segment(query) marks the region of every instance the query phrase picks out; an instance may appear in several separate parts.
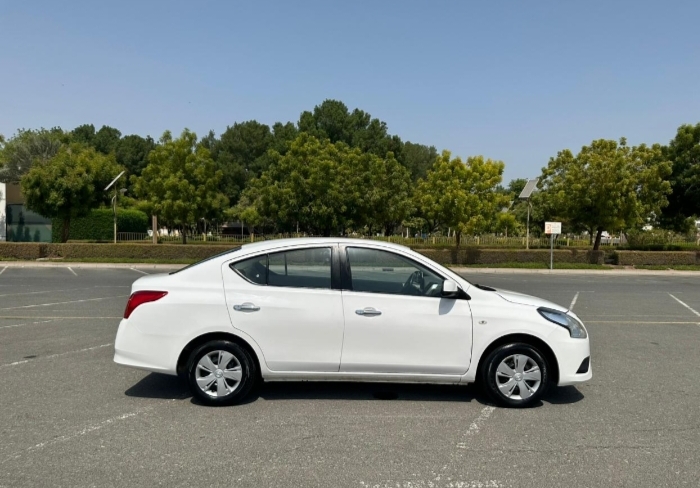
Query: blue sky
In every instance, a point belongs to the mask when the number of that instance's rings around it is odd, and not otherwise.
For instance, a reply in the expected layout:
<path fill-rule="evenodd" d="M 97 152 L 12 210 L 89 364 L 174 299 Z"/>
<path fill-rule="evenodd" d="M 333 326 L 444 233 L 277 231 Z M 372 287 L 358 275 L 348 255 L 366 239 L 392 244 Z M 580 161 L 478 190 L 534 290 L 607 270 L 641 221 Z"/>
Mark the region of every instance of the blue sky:
<path fill-rule="evenodd" d="M 297 121 L 299 114 L 328 98 L 343 100 L 351 109 L 358 107 L 387 122 L 390 132 L 407 140 L 429 144 L 461 156 L 480 154 L 506 162 L 505 179 L 534 176 L 559 149 L 577 149 L 594 139 L 627 137 L 630 143 L 668 143 L 681 123 L 700 123 L 700 1 L 477 2 L 473 1 L 250 1 L 20 1 L 0 0 L 0 133 L 9 136 L 17 129 L 59 126 L 70 129 L 84 123 L 113 125 L 124 133 L 159 136 L 166 128 L 178 133 L 186 126 L 203 136 L 210 128 L 219 134 L 234 122 L 252 119 L 271 124 L 277 121 Z"/>

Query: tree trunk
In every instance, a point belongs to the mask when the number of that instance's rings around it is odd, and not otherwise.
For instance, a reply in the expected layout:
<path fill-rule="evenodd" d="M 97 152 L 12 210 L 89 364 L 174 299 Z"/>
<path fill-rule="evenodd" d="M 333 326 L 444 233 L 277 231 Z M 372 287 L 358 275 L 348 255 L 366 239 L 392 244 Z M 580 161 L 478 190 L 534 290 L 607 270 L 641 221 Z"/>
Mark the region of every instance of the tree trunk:
<path fill-rule="evenodd" d="M 589 229 L 589 245 L 592 245 L 593 243 L 593 235 L 594 231 L 592 227 L 590 228 Z"/>
<path fill-rule="evenodd" d="M 599 250 L 603 229 L 602 227 L 598 227 L 597 230 L 595 241 L 593 249 L 595 251 Z"/>
<path fill-rule="evenodd" d="M 460 247 L 461 237 L 461 231 L 455 231 L 456 243 L 456 247 L 458 248 Z"/>
<path fill-rule="evenodd" d="M 186 244 L 187 243 L 186 238 L 186 232 L 185 230 L 186 228 L 183 224 L 181 232 L 182 238 L 182 244 Z"/>
<path fill-rule="evenodd" d="M 70 225 L 70 217 L 64 217 L 63 220 L 63 225 L 61 237 L 61 241 L 62 243 L 66 243 L 69 237 Z"/>

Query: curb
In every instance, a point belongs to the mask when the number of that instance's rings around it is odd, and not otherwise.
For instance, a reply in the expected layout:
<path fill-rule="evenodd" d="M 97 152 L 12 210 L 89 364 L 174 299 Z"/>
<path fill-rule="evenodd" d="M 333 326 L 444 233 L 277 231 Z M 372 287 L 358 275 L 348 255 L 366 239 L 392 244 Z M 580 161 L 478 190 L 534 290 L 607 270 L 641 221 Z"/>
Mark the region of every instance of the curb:
<path fill-rule="evenodd" d="M 143 263 L 97 263 L 75 262 L 63 262 L 19 261 L 0 261 L 0 268 L 6 267 L 11 268 L 64 268 L 69 267 L 78 269 L 82 268 L 87 269 L 91 268 L 96 269 L 129 269 L 133 268 L 158 270 L 156 269 L 170 270 L 183 268 L 188 265 L 182 264 L 165 264 Z"/>
<path fill-rule="evenodd" d="M 449 267 L 452 271 L 463 274 L 533 274 L 556 275 L 567 275 L 578 274 L 582 275 L 629 276 L 700 276 L 700 271 L 676 270 L 669 269 L 665 270 L 625 269 L 556 269 L 553 270 L 545 269 L 509 268 L 481 268 L 459 267 Z"/>

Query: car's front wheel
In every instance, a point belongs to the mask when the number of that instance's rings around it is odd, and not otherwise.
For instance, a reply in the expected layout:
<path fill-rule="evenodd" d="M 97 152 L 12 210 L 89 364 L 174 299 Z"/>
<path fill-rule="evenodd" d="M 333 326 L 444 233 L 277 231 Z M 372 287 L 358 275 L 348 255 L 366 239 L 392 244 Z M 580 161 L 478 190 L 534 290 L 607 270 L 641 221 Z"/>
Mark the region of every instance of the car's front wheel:
<path fill-rule="evenodd" d="M 482 371 L 482 382 L 487 392 L 495 402 L 501 405 L 511 407 L 524 407 L 532 405 L 542 397 L 549 383 L 549 368 L 547 362 L 539 350 L 530 344 L 522 343 L 513 343 L 500 346 L 494 350 L 486 357 Z"/>
<path fill-rule="evenodd" d="M 206 343 L 195 350 L 190 357 L 188 364 L 188 378 L 191 390 L 196 397 L 204 403 L 211 405 L 229 405 L 241 402 L 248 394 L 254 385 L 257 378 L 257 371 L 255 362 L 247 351 L 239 345 L 228 341 L 218 340 Z"/>

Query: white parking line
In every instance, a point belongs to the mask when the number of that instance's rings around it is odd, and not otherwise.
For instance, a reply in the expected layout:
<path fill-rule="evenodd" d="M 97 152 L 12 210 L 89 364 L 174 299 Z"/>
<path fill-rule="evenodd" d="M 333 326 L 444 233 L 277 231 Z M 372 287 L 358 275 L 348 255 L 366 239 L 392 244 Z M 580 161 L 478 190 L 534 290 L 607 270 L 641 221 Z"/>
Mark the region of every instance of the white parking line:
<path fill-rule="evenodd" d="M 63 319 L 70 320 L 109 320 L 118 319 L 120 320 L 124 317 L 118 316 L 28 316 L 12 315 L 14 316 L 6 315 L 0 315 L 0 319 L 10 319 L 14 320 L 33 319 L 40 319 L 63 320 Z"/>
<path fill-rule="evenodd" d="M 67 268 L 73 275 L 78 276 L 76 272 L 70 267 L 67 267 Z"/>
<path fill-rule="evenodd" d="M 95 298 L 78 300 L 40 304 L 28 305 L 14 307 L 10 307 L 0 308 L 0 310 L 9 310 L 31 308 L 58 305 L 68 304 L 75 303 L 79 303 L 109 299 L 116 298 L 125 298 L 129 296 L 127 295 L 125 296 L 116 296 Z"/>
<path fill-rule="evenodd" d="M 444 475 L 436 475 L 433 479 L 423 480 L 388 481 L 383 481 L 378 483 L 370 482 L 360 481 L 360 487 L 365 488 L 501 488 L 506 486 L 503 482 L 496 480 L 455 480 L 451 477 Z"/>
<path fill-rule="evenodd" d="M 635 325 L 640 324 L 644 325 L 655 324 L 660 324 L 664 325 L 669 324 L 677 324 L 696 325 L 700 325 L 700 322 L 688 321 L 611 321 L 589 320 L 585 320 L 585 324 L 633 324 Z"/>
<path fill-rule="evenodd" d="M 0 329 L 4 329 L 13 328 L 19 327 L 27 325 L 32 325 L 46 323 L 51 322 L 55 319 L 49 319 L 51 320 L 46 320 L 33 322 L 17 324 L 2 326 L 0 326 Z"/>
<path fill-rule="evenodd" d="M 700 318 L 700 313 L 692 308 L 688 305 L 673 295 L 669 293 L 669 297 L 670 296 L 683 306 L 689 310 L 697 316 L 699 316 Z"/>
<path fill-rule="evenodd" d="M 97 288 L 130 288 L 130 285 L 109 285 L 111 286 L 103 285 L 91 287 L 69 288 L 63 288 L 56 290 L 50 290 L 30 292 L 14 293 L 4 294 L 0 294 L 0 297 L 15 296 L 21 296 L 38 294 L 55 293 L 90 289 Z"/>
<path fill-rule="evenodd" d="M 40 356 L 36 358 L 28 359 L 23 360 L 4 364 L 0 364 L 0 368 L 14 366 L 28 363 L 37 359 L 50 359 L 66 355 L 90 351 L 111 346 L 113 345 L 113 343 L 105 344 L 86 348 L 73 351 L 69 351 L 45 356 Z"/>
<path fill-rule="evenodd" d="M 569 310 L 573 310 L 574 307 L 576 303 L 580 292 L 577 292 L 573 298 L 573 299 L 570 305 Z"/>
<path fill-rule="evenodd" d="M 49 440 L 39 443 L 24 450 L 13 454 L 5 458 L 1 463 L 20 458 L 24 454 L 30 453 L 58 443 L 67 441 L 78 438 L 101 429 L 114 423 L 134 417 L 154 408 L 149 406 L 127 413 L 113 417 L 98 423 L 87 426 L 78 431 L 68 434 L 53 438 Z"/>
<path fill-rule="evenodd" d="M 0 269 L 0 275 L 9 267 L 5 266 L 1 271 Z"/>
<path fill-rule="evenodd" d="M 466 437 L 470 437 L 478 434 L 483 424 L 491 415 L 495 411 L 495 407 L 491 406 L 485 406 L 482 410 L 478 417 L 472 422 L 467 430 L 464 435 Z M 468 447 L 466 442 L 461 442 L 457 444 L 457 448 L 465 449 Z"/>
<path fill-rule="evenodd" d="M 132 267 L 131 269 L 130 267 L 130 269 L 139 273 L 141 273 L 145 275 L 148 275 L 149 273 L 142 271 Z"/>

